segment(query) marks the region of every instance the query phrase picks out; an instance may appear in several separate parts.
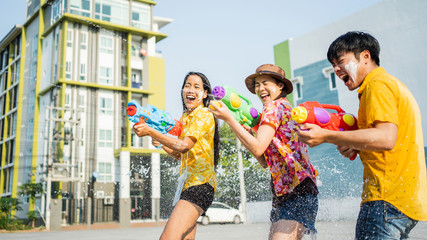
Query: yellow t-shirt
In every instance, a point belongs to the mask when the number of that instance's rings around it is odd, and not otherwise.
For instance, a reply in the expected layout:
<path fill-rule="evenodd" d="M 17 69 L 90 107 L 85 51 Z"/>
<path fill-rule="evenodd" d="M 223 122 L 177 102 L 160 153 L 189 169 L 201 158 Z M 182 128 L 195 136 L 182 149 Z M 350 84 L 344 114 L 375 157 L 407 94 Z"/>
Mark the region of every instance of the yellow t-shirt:
<path fill-rule="evenodd" d="M 384 68 L 378 67 L 368 74 L 358 91 L 360 103 L 358 115 L 358 126 L 362 129 L 372 128 L 373 121 L 389 122 L 398 125 L 398 133 L 396 145 L 391 151 L 374 152 L 368 151 L 360 151 L 360 157 L 364 166 L 364 181 L 362 197 L 362 202 L 381 200 L 388 202 L 412 219 L 426 221 L 427 217 L 427 178 L 420 110 L 416 101 L 405 85 L 384 70 Z"/>
<path fill-rule="evenodd" d="M 183 127 L 179 139 L 191 136 L 197 139 L 197 141 L 189 151 L 181 155 L 182 162 L 180 171 L 181 175 L 185 169 L 187 174 L 183 189 L 184 190 L 192 186 L 208 183 L 216 190 L 217 181 L 214 166 L 214 143 L 215 121 L 212 113 L 207 108 L 200 105 L 189 114 L 185 113 L 183 114 L 182 119 Z"/>

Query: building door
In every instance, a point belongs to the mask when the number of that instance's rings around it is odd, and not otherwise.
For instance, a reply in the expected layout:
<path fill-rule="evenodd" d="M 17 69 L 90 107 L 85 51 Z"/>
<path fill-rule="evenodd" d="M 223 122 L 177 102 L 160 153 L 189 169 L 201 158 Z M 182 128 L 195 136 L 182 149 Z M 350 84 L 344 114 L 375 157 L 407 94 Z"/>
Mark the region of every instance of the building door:
<path fill-rule="evenodd" d="M 139 158 L 135 159 L 132 159 L 131 162 L 130 191 L 131 205 L 131 220 L 143 220 L 152 219 L 152 212 L 151 189 L 151 178 L 150 159 Z"/>

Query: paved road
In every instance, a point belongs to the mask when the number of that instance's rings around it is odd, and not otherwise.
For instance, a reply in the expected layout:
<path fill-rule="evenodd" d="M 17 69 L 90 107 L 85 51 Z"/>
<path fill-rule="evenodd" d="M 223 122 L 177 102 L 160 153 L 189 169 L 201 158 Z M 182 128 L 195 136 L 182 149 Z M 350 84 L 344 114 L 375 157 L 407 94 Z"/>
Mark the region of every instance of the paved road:
<path fill-rule="evenodd" d="M 50 232 L 13 233 L 0 233 L 0 239 L 3 240 L 56 240 L 128 240 L 154 240 L 158 239 L 163 229 L 162 227 L 147 227 L 143 228 L 117 229 L 74 231 Z M 196 240 L 233 240 L 237 239 L 254 240 L 263 240 L 267 239 L 269 227 L 268 223 L 261 223 L 257 224 L 234 225 L 230 224 L 221 225 L 217 224 L 205 226 L 198 226 Z M 317 222 L 316 227 L 318 232 L 316 240 L 350 240 L 354 239 L 354 230 L 355 222 Z M 427 239 L 427 222 L 420 222 L 412 231 L 409 239 L 414 240 Z M 303 240 L 309 240 L 313 238 L 307 236 Z"/>

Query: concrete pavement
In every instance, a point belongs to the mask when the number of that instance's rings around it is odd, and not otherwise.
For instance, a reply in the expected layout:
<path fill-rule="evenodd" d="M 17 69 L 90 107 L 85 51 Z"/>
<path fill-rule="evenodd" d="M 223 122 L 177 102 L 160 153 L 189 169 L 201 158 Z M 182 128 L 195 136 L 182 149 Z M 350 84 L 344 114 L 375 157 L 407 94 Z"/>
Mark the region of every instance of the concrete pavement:
<path fill-rule="evenodd" d="M 52 232 L 0 233 L 0 239 L 5 240 L 71 240 L 101 240 L 154 240 L 158 239 L 164 227 L 144 227 L 142 228 L 114 229 L 68 231 Z M 216 224 L 205 226 L 198 225 L 196 239 L 199 240 L 233 240 L 237 239 L 254 240 L 261 240 L 268 239 L 269 223 L 258 223 L 256 224 L 242 224 L 238 225 L 228 224 Z M 354 232 L 355 222 L 350 222 L 341 221 L 337 222 L 317 222 L 316 227 L 318 231 L 316 240 L 350 240 L 354 239 Z M 409 239 L 414 240 L 427 239 L 427 222 L 419 222 L 412 231 Z M 304 240 L 313 239 L 309 236 L 305 236 Z"/>

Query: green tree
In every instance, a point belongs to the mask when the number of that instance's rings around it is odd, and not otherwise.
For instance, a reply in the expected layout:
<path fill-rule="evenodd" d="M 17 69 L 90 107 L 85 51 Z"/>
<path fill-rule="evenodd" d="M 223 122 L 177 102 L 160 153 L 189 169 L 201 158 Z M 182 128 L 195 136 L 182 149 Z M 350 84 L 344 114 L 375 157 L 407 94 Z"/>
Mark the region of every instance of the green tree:
<path fill-rule="evenodd" d="M 220 129 L 220 161 L 217 167 L 218 186 L 216 194 L 216 201 L 224 202 L 236 208 L 238 207 L 241 201 L 240 196 L 239 172 L 236 143 L 237 139 L 235 135 L 227 124 L 223 124 Z M 242 153 L 246 194 L 247 196 L 247 201 L 264 201 L 271 200 L 271 196 L 269 184 L 270 174 L 268 170 L 262 168 L 249 151 L 247 151 L 243 146 L 241 149 Z"/>
<path fill-rule="evenodd" d="M 22 229 L 23 227 L 20 221 L 13 219 L 11 215 L 13 211 L 19 211 L 23 209 L 19 206 L 21 203 L 18 198 L 4 197 L 0 199 L 0 229 L 5 229 L 9 230 Z"/>
<path fill-rule="evenodd" d="M 4 198 L 0 198 L 0 209 L 2 213 L 6 214 L 6 218 L 10 218 L 12 211 L 19 211 L 23 209 L 19 206 L 22 203 L 18 200 L 20 199 L 14 198 L 6 197 Z"/>
<path fill-rule="evenodd" d="M 19 195 L 28 197 L 30 200 L 30 206 L 34 206 L 36 201 L 37 195 L 43 194 L 45 192 L 41 183 L 36 183 L 28 182 L 19 186 Z M 32 222 L 32 226 L 34 229 L 35 223 L 35 219 L 36 219 L 38 215 L 37 211 L 29 211 L 27 214 L 28 219 Z"/>

